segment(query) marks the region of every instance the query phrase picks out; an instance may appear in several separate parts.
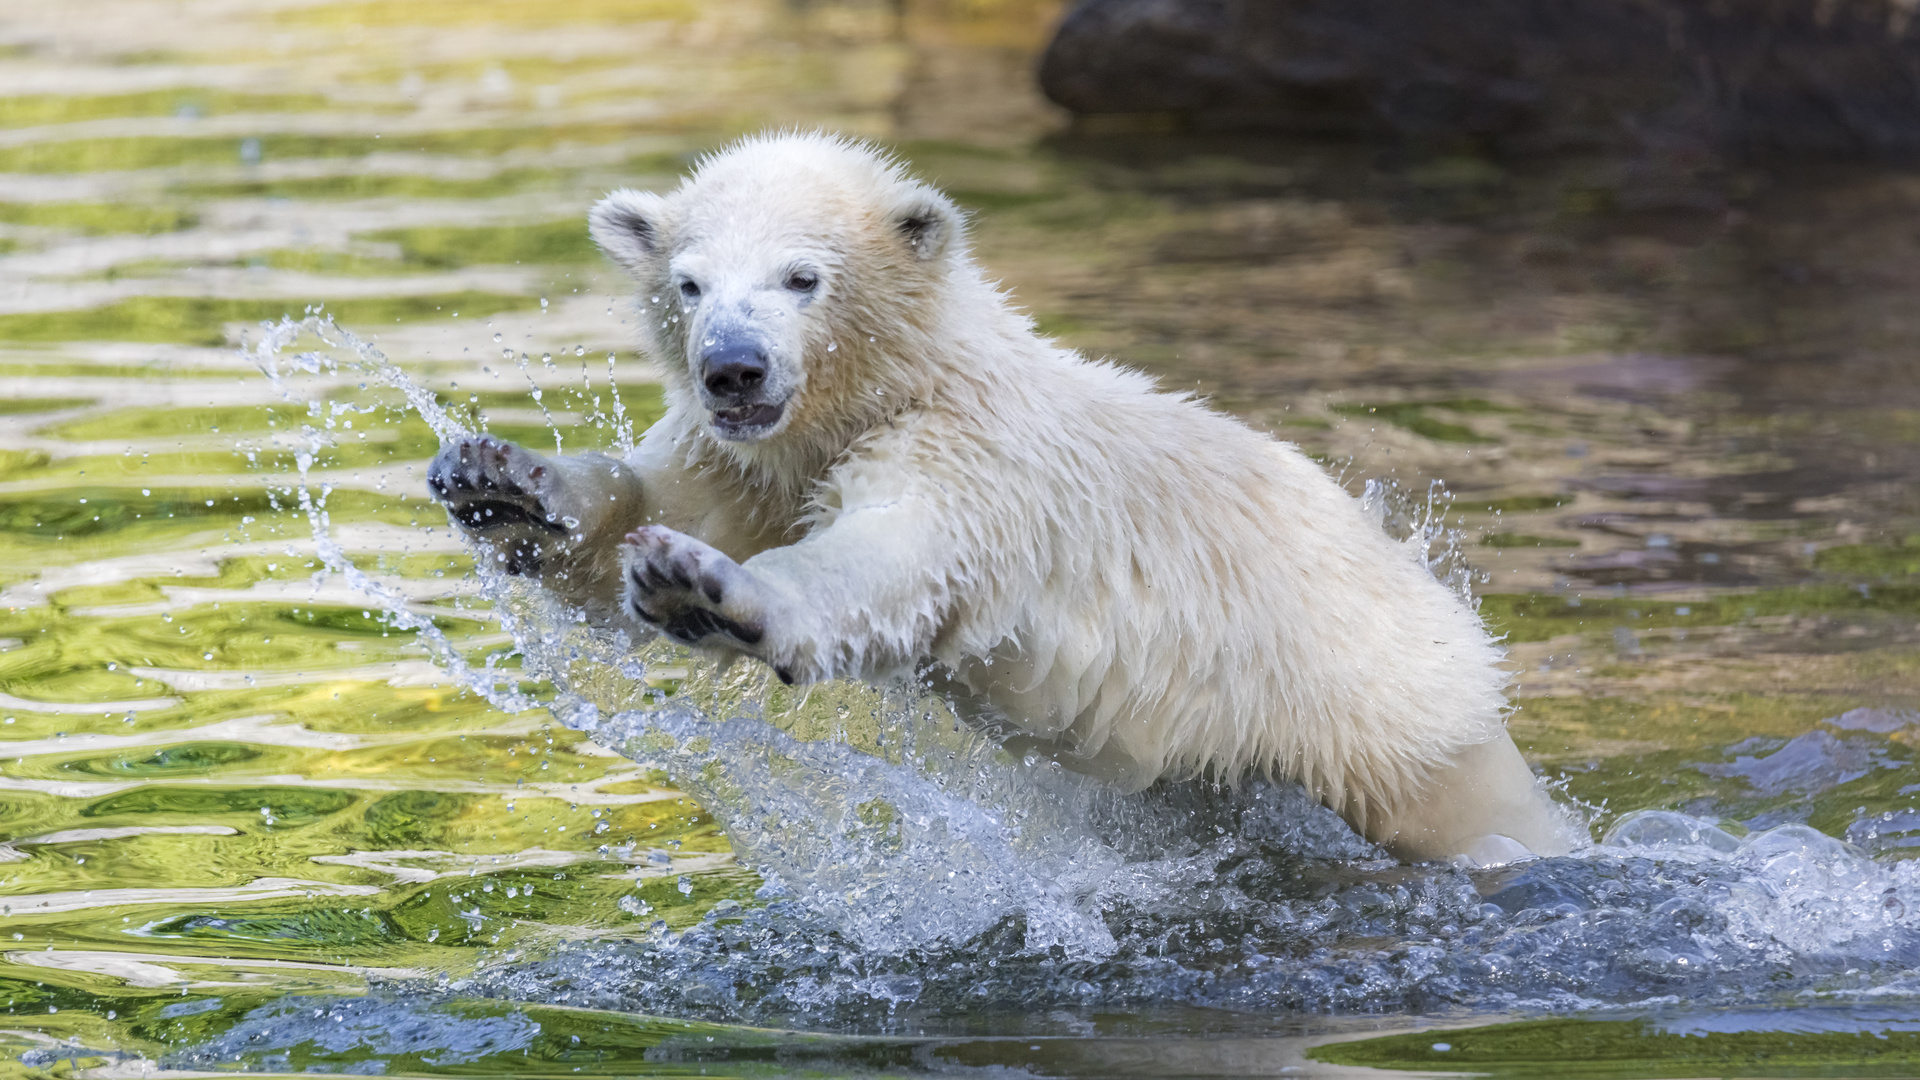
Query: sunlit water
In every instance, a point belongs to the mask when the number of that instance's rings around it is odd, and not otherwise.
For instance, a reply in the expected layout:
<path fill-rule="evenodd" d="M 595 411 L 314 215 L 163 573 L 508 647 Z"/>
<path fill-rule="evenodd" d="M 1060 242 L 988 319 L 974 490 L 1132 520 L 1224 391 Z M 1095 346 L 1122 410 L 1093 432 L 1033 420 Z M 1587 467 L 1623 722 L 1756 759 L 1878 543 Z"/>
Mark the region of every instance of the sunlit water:
<path fill-rule="evenodd" d="M 0 506 L 0 964 L 9 1068 L 34 1071 L 234 1068 L 397 1073 L 1024 1069 L 1046 1075 L 1256 1075 L 1325 1068 L 1328 1041 L 1436 1025 L 1473 1030 L 1359 1042 L 1338 1061 L 1488 1069 L 1533 1060 L 1522 1035 L 1573 1016 L 1591 1061 L 1667 1056 L 1683 1037 L 1757 1073 L 1789 1034 L 1814 1068 L 1911 1062 L 1920 930 L 1912 740 L 1920 735 L 1920 534 L 1913 505 L 1918 183 L 1900 170 L 1740 170 L 1674 154 L 1621 162 L 1503 163 L 1470 156 L 1114 132 L 1064 136 L 1022 79 L 1046 20 L 1022 7 L 596 3 L 560 11 L 497 0 L 482 4 L 354 4 L 158 17 L 137 3 L 9 19 L 17 50 L 0 70 Z M 1174 787 L 1131 799 L 998 750 L 913 686 L 783 689 L 750 664 L 719 673 L 669 648 L 596 635 L 465 549 L 424 494 L 423 465 L 442 435 L 479 426 L 538 447 L 620 447 L 659 413 L 659 393 L 626 339 L 627 297 L 584 240 L 583 208 L 607 186 L 659 184 L 734 130 L 810 121 L 885 138 L 976 212 L 976 247 L 1053 334 L 1143 365 L 1319 455 L 1398 532 L 1427 528 L 1436 575 L 1474 592 L 1515 658 L 1515 738 L 1600 841 L 1574 856 L 1491 870 L 1395 865 L 1290 786 Z"/>

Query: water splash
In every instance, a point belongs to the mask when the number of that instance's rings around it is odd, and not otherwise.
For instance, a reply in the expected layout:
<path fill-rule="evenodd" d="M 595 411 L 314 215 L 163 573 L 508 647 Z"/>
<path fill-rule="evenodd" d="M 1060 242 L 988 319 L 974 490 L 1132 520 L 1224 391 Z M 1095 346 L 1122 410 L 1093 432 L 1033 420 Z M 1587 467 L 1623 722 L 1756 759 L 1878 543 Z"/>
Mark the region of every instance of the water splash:
<path fill-rule="evenodd" d="M 314 996 L 285 998 L 252 1009 L 219 1036 L 167 1062 L 174 1067 L 222 1064 L 244 1056 L 253 1058 L 256 1068 L 298 1072 L 307 1058 L 356 1052 L 370 1056 L 415 1056 L 424 1065 L 445 1067 L 464 1065 L 527 1047 L 539 1032 L 539 1024 L 521 1015 L 463 1015 L 451 1009 L 375 999 Z"/>
<path fill-rule="evenodd" d="M 1449 526 L 1446 519 L 1454 497 L 1441 480 L 1430 480 L 1424 495 L 1414 493 L 1391 478 L 1366 479 L 1360 499 L 1362 511 L 1375 520 L 1389 536 L 1409 546 L 1433 577 L 1475 608 L 1478 604 L 1473 585 L 1486 581 L 1484 574 L 1475 575 L 1465 552 L 1466 535 L 1461 529 Z"/>
<path fill-rule="evenodd" d="M 984 1019 L 1010 1031 L 1072 1030 L 1073 1017 L 1203 1006 L 1252 1014 L 1564 1010 L 1685 1002 L 1698 1007 L 1789 1001 L 1879 1001 L 1920 990 L 1911 973 L 1920 961 L 1920 927 L 1910 913 L 1920 894 L 1920 869 L 1908 862 L 1885 867 L 1804 826 L 1787 826 L 1739 839 L 1702 820 L 1660 811 L 1625 821 L 1603 844 L 1579 855 L 1486 872 L 1332 856 L 1352 839 L 1290 830 L 1322 813 L 1294 788 L 1267 788 L 1259 810 L 1235 816 L 1240 831 L 1192 853 L 1128 864 L 1099 893 L 1117 948 L 1099 962 L 1026 947 L 1016 921 L 958 947 L 939 945 L 896 953 L 869 951 L 845 939 L 806 905 L 776 898 L 762 909 L 716 908 L 701 925 L 675 933 L 658 926 L 635 941 L 571 947 L 555 958 L 498 967 L 447 986 L 457 992 L 736 1021 L 797 1021 L 883 1031 L 930 1030 Z"/>
<path fill-rule="evenodd" d="M 739 856 L 786 887 L 862 949 L 886 952 L 970 939 L 1015 913 L 1025 919 L 1028 948 L 1062 947 L 1075 956 L 1107 956 L 1115 946 L 1090 897 L 1124 858 L 1093 826 L 1123 811 L 1123 800 L 1049 762 L 1015 759 L 958 720 L 942 701 L 911 683 L 878 688 L 842 683 L 777 697 L 764 671 L 743 664 L 729 671 L 658 640 L 636 650 L 623 634 L 588 628 L 550 596 L 478 559 L 482 592 L 514 644 L 475 663 L 464 657 L 427 617 L 408 611 L 401 593 L 356 567 L 330 531 L 323 488 L 316 494 L 309 472 L 331 436 L 333 410 L 320 408 L 301 435 L 294 488 L 325 568 L 382 605 L 394 626 L 414 632 L 452 679 L 506 712 L 546 707 L 559 721 L 668 774 L 722 822 Z M 270 326 L 251 350 L 254 361 L 290 400 L 303 397 L 296 376 L 372 375 L 396 390 L 443 440 L 467 434 L 466 428 L 378 350 L 324 319 L 311 317 Z M 291 352 L 308 335 L 325 348 Z M 797 739 L 796 729 L 815 730 L 825 738 Z M 545 696 L 523 688 L 551 685 Z"/>
<path fill-rule="evenodd" d="M 504 710 L 538 707 L 633 759 L 664 769 L 718 819 L 741 858 L 764 876 L 759 908 L 720 903 L 695 927 L 672 931 L 661 921 L 634 941 L 563 945 L 542 959 L 517 956 L 447 985 L 452 992 L 733 1020 L 810 1019 L 881 1026 L 976 1014 L 984 1007 L 1148 1010 L 1174 1003 L 1253 1011 L 1580 1008 L 1674 999 L 1731 1005 L 1782 995 L 1899 994 L 1920 959 L 1920 863 L 1885 862 L 1799 823 L 1737 836 L 1713 821 L 1664 811 L 1628 815 L 1595 847 L 1571 856 L 1490 870 L 1394 864 L 1295 786 L 1253 783 L 1232 794 L 1186 783 L 1123 799 L 1050 763 L 1014 758 L 957 720 L 939 699 L 911 683 L 877 687 L 835 683 L 795 694 L 746 663 L 725 670 L 656 640 L 637 649 L 621 635 L 587 628 L 549 596 L 479 562 L 482 592 L 513 645 L 470 660 L 377 579 L 356 569 L 335 539 L 308 470 L 331 434 L 332 409 L 314 409 L 295 483 L 326 567 L 381 601 L 394 625 L 412 630 L 455 680 Z M 331 324 L 312 319 L 270 327 L 253 356 L 284 393 L 301 398 L 297 378 L 371 375 L 390 387 L 444 439 L 464 433 L 460 423 L 377 351 Z M 1364 499 L 1389 532 L 1416 547 L 1437 577 L 1464 593 L 1471 581 L 1439 487 L 1416 500 L 1388 484 L 1369 484 Z M 1857 769 L 1820 770 L 1839 742 L 1804 738 L 1787 758 L 1736 758 L 1725 774 L 1795 792 L 1856 777 Z M 1873 725 L 1842 725 L 1850 739 L 1885 739 Z M 318 337 L 324 348 L 291 354 L 302 335 Z M 1869 748 L 1860 759 L 1876 769 L 1891 759 Z"/>

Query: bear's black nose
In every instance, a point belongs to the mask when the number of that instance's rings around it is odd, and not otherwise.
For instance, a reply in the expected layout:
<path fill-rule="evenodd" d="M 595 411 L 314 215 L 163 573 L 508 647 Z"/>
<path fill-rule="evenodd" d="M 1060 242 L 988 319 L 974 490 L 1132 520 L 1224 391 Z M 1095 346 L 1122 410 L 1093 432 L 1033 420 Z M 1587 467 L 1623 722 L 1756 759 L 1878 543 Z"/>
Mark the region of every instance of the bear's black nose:
<path fill-rule="evenodd" d="M 704 386 L 716 398 L 739 398 L 757 390 L 765 380 L 768 368 L 766 357 L 760 350 L 751 346 L 739 345 L 723 345 L 708 349 L 702 354 Z"/>

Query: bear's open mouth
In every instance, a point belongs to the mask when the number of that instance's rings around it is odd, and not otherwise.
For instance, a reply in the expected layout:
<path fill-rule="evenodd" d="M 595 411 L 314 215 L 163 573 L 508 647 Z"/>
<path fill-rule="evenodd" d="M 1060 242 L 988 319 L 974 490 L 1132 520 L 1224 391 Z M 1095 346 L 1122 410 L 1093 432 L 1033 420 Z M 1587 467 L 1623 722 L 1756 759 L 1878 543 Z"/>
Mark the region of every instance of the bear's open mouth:
<path fill-rule="evenodd" d="M 726 439 L 737 440 L 755 437 L 778 422 L 783 414 L 784 406 L 779 404 L 762 404 L 725 409 L 711 409 L 712 422 L 717 434 Z"/>

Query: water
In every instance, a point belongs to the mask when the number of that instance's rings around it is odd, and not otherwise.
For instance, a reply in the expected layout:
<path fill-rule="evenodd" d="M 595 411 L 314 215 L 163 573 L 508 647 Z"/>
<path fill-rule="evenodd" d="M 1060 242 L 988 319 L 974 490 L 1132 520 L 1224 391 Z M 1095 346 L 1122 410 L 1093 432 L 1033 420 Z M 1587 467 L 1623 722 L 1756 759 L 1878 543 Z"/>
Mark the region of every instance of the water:
<path fill-rule="evenodd" d="M 12 15 L 0 92 L 0 696 L 0 1068 L 28 1074 L 218 1068 L 403 1074 L 921 1072 L 1248 1076 L 1400 1065 L 1524 1074 L 1573 1047 L 1601 1073 L 1917 1069 L 1914 739 L 1920 732 L 1920 516 L 1914 504 L 1915 178 L 1902 168 L 1735 166 L 1663 151 L 1632 160 L 1528 162 L 1121 130 L 1064 133 L 1023 81 L 1049 12 L 1015 4 L 491 3 L 180 13 L 133 1 Z M 634 654 L 475 563 L 424 494 L 423 468 L 441 433 L 480 426 L 545 450 L 624 446 L 660 412 L 659 393 L 628 343 L 625 287 L 584 240 L 583 211 L 608 186 L 661 184 L 732 132 L 796 121 L 885 137 L 974 212 L 977 251 L 1055 336 L 1146 367 L 1320 456 L 1401 535 L 1424 529 L 1435 574 L 1475 593 L 1515 658 L 1515 739 L 1602 841 L 1571 857 L 1488 871 L 1394 865 L 1291 787 L 1175 788 L 1128 800 L 980 741 L 914 687 L 784 689 L 744 664 L 721 674 L 659 645 Z"/>

